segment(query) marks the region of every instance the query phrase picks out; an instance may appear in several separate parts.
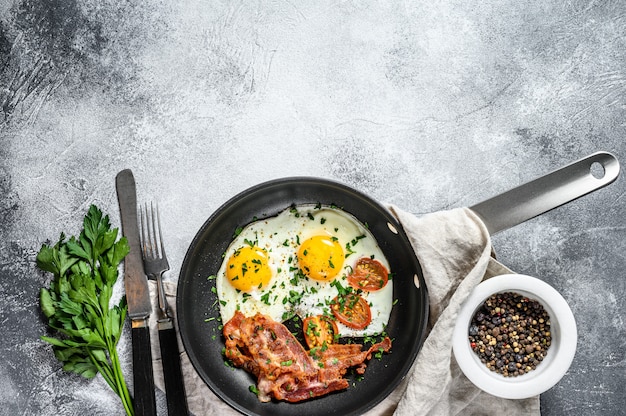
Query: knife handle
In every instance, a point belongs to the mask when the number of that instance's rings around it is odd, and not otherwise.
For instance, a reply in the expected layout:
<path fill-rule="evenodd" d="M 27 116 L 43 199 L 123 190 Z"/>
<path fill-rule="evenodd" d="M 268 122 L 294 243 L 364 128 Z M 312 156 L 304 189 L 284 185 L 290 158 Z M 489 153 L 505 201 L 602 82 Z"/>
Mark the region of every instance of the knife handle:
<path fill-rule="evenodd" d="M 149 328 L 145 321 L 133 321 L 131 332 L 132 340 L 133 362 L 134 398 L 134 408 L 136 416 L 154 416 L 157 414 L 156 410 L 155 389 L 151 353 L 151 349 Z"/>
<path fill-rule="evenodd" d="M 168 413 L 169 416 L 173 416 L 188 415 L 188 408 L 179 352 L 176 333 L 171 318 L 164 321 L 159 321 L 159 338 L 161 354 L 161 360 L 163 368 L 166 394 Z"/>

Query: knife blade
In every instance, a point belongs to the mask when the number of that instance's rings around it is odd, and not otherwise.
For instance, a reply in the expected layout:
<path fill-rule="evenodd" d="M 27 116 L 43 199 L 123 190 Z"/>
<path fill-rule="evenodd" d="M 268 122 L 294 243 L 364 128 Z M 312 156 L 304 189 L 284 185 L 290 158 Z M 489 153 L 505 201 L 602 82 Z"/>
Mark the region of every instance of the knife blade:
<path fill-rule="evenodd" d="M 128 315 L 131 320 L 131 328 L 133 367 L 134 395 L 134 409 L 136 415 L 156 415 L 156 404 L 152 362 L 150 336 L 148 322 L 152 309 L 150 299 L 147 279 L 144 272 L 137 219 L 137 208 L 136 185 L 131 169 L 124 169 L 116 177 L 116 187 L 121 218 L 121 222 L 123 235 L 127 238 L 130 250 L 124 261 L 124 280 L 128 310 Z"/>

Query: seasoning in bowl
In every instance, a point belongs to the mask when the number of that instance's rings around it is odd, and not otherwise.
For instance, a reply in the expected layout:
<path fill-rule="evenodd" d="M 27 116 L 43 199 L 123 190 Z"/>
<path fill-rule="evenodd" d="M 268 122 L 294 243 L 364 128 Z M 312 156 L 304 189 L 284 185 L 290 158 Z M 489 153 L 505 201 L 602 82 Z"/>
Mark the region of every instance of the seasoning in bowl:
<path fill-rule="evenodd" d="M 488 278 L 473 288 L 458 312 L 457 320 L 453 333 L 453 349 L 455 361 L 465 376 L 477 387 L 495 396 L 510 399 L 518 399 L 532 397 L 542 393 L 553 387 L 566 373 L 574 358 L 577 344 L 577 331 L 575 319 L 565 299 L 551 286 L 540 279 L 530 276 L 511 273 Z M 478 348 L 478 354 L 471 348 L 471 341 L 480 346 L 482 341 L 483 348 Z M 519 370 L 510 372 L 509 367 L 511 363 Z M 471 329 L 474 340 L 469 340 Z M 502 375 L 506 368 L 507 376 Z M 538 327 L 540 332 L 533 332 Z M 484 333 L 479 335 L 481 328 Z"/>
<path fill-rule="evenodd" d="M 516 377 L 535 370 L 545 357 L 552 342 L 549 315 L 540 302 L 515 292 L 500 292 L 489 296 L 475 313 L 470 323 L 468 337 L 471 348 L 487 368 L 506 377 Z"/>

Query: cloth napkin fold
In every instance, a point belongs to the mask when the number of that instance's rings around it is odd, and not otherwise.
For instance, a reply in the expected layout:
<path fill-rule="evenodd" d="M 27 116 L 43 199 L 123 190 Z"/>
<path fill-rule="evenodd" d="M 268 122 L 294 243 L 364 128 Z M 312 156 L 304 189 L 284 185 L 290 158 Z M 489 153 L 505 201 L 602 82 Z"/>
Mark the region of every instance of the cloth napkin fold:
<path fill-rule="evenodd" d="M 539 396 L 521 400 L 502 399 L 481 391 L 468 380 L 457 365 L 452 352 L 452 336 L 457 316 L 461 306 L 474 287 L 484 279 L 500 274 L 511 273 L 509 269 L 495 260 L 489 234 L 481 220 L 469 208 L 460 208 L 428 214 L 419 218 L 390 204 L 389 209 L 401 223 L 414 249 L 422 267 L 430 302 L 430 313 L 426 339 L 409 374 L 394 392 L 368 413 L 367 416 L 390 415 L 398 416 L 419 415 L 469 415 L 505 413 L 510 416 L 540 415 Z M 178 339 L 190 412 L 198 416 L 219 414 L 227 416 L 239 414 L 215 395 L 197 374 Z M 152 355 L 156 386 L 164 392 L 164 384 L 156 324 L 154 318 L 151 322 Z M 171 308 L 175 309 L 176 284 L 166 281 L 164 285 Z M 151 280 L 150 287 L 154 311 L 158 308 L 156 304 L 156 285 Z"/>

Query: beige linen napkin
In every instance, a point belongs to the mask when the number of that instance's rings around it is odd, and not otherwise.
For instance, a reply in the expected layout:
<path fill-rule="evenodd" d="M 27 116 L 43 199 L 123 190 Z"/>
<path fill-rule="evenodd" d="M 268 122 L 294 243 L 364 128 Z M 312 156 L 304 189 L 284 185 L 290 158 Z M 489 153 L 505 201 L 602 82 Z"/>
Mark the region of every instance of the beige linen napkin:
<path fill-rule="evenodd" d="M 366 416 L 389 415 L 471 415 L 494 414 L 505 411 L 507 415 L 540 415 L 539 396 L 522 400 L 501 399 L 488 394 L 475 387 L 461 372 L 452 354 L 452 335 L 457 315 L 462 304 L 474 287 L 483 279 L 511 271 L 493 259 L 490 237 L 482 221 L 469 209 L 461 208 L 424 215 L 419 218 L 394 206 L 389 206 L 390 211 L 394 214 L 405 229 L 422 267 L 430 301 L 430 313 L 427 338 L 411 370 L 403 382 L 390 396 L 369 412 Z M 238 415 L 236 411 L 219 399 L 206 385 L 195 371 L 182 347 L 179 338 L 179 343 L 190 412 L 198 416 L 211 415 Z M 164 386 L 156 326 L 154 318 L 151 322 L 152 349 L 156 386 L 164 392 Z M 165 287 L 171 306 L 175 307 L 176 286 L 167 281 Z M 155 286 L 152 281 L 150 287 L 155 311 L 156 305 Z"/>

